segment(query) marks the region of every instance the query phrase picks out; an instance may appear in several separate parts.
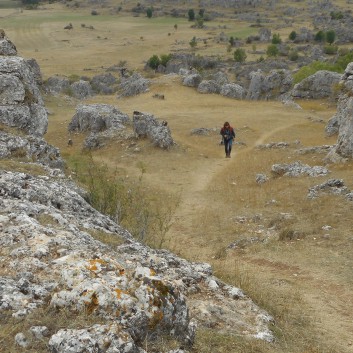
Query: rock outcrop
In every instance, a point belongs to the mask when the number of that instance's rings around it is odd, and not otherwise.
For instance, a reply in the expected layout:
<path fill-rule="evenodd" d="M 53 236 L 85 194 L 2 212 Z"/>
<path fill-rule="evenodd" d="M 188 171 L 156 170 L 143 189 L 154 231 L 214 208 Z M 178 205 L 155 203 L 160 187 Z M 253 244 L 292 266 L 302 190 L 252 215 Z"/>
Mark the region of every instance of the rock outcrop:
<path fill-rule="evenodd" d="M 270 99 L 275 98 L 282 94 L 284 94 L 290 90 L 292 86 L 293 79 L 289 70 L 272 70 L 267 74 L 260 70 L 249 73 L 251 80 L 249 86 L 246 98 L 252 100 L 266 99 Z"/>
<path fill-rule="evenodd" d="M 334 85 L 338 83 L 341 78 L 341 74 L 332 71 L 320 70 L 300 82 L 296 84 L 291 92 L 291 96 L 294 98 L 299 98 L 318 99 L 330 97 L 333 95 Z"/>
<path fill-rule="evenodd" d="M 53 180 L 43 176 L 36 177 L 28 174 L 8 172 L 0 170 L 0 219 L 2 256 L 0 264 L 6 264 L 6 275 L 0 276 L 0 311 L 6 310 L 12 312 L 13 317 L 23 318 L 48 303 L 55 311 L 67 310 L 78 313 L 85 312 L 105 323 L 78 329 L 63 329 L 48 333 L 48 345 L 51 352 L 61 353 L 68 352 L 70 347 L 77 347 L 71 352 L 81 352 L 80 347 L 99 346 L 102 352 L 111 352 L 107 347 L 120 351 L 143 353 L 141 344 L 147 337 L 162 333 L 173 337 L 186 347 L 193 343 L 197 321 L 200 326 L 219 325 L 229 333 L 242 334 L 272 341 L 272 335 L 267 326 L 272 319 L 255 305 L 240 289 L 227 285 L 213 276 L 210 266 L 204 263 L 190 263 L 165 250 L 153 250 L 134 241 L 128 232 L 90 206 L 84 199 L 85 193 L 65 178 Z M 95 234 L 103 234 L 114 241 L 115 246 L 108 246 L 95 239 Z M 22 332 L 25 337 L 30 332 Z"/>
<path fill-rule="evenodd" d="M 337 143 L 328 154 L 327 159 L 332 162 L 339 161 L 346 158 L 351 159 L 353 158 L 353 99 L 352 95 L 353 91 L 353 63 L 349 63 L 341 79 L 340 84 L 342 88 L 342 92 L 337 103 L 337 112 L 331 119 L 325 131 L 333 133 L 338 130 L 338 138 Z"/>
<path fill-rule="evenodd" d="M 133 115 L 133 125 L 134 131 L 137 137 L 146 137 L 151 140 L 153 145 L 165 149 L 172 147 L 175 143 L 171 136 L 171 132 L 165 121 L 159 122 L 153 115 L 139 112 L 135 111 Z"/>
<path fill-rule="evenodd" d="M 26 60 L 14 54 L 7 56 L 2 55 L 0 58 L 0 122 L 9 126 L 21 129 L 30 134 L 40 136 L 44 135 L 47 131 L 48 119 L 47 113 L 33 72 L 31 67 Z M 8 41 L 5 36 L 1 41 L 3 46 Z"/>

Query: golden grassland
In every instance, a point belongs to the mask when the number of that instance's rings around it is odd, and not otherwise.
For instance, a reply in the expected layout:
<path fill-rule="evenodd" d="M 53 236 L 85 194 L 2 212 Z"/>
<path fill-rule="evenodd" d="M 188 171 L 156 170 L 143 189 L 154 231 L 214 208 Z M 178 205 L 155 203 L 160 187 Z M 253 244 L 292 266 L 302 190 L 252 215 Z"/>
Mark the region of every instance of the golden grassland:
<path fill-rule="evenodd" d="M 83 103 L 111 103 L 131 117 L 134 110 L 154 114 L 157 118 L 167 120 L 177 145 L 168 151 L 157 150 L 146 141 L 137 141 L 137 150 L 130 148 L 127 142 L 112 141 L 103 148 L 92 153 L 93 160 L 132 180 L 140 178 L 143 168 L 143 184 L 155 192 L 152 202 L 159 203 L 178 198 L 177 207 L 161 239 L 149 239 L 151 244 L 166 247 L 191 261 L 205 261 L 211 263 L 217 276 L 230 283 L 239 286 L 274 317 L 276 341 L 271 344 L 256 340 L 249 340 L 204 329 L 198 331 L 194 352 L 329 353 L 353 353 L 352 324 L 353 265 L 352 204 L 339 196 L 325 196 L 312 200 L 306 199 L 308 188 L 332 178 L 342 178 L 349 189 L 353 189 L 352 162 L 329 166 L 330 176 L 314 178 L 304 177 L 291 178 L 271 176 L 271 166 L 276 163 L 291 163 L 299 160 L 310 165 L 323 165 L 324 155 L 313 154 L 297 155 L 297 148 L 336 143 L 336 137 L 327 138 L 324 134 L 325 123 L 335 112 L 335 104 L 323 101 L 298 101 L 303 110 L 286 107 L 277 101 L 261 102 L 238 101 L 215 95 L 201 95 L 191 88 L 182 86 L 178 76 L 151 75 L 151 91 L 138 96 L 120 99 L 115 96 L 96 96 Z M 187 19 L 174 19 L 135 17 L 125 12 L 115 15 L 89 16 L 89 9 L 68 10 L 56 4 L 51 4 L 38 11 L 27 11 L 1 20 L 6 33 L 17 46 L 20 56 L 36 58 L 41 67 L 44 79 L 56 74 L 93 76 L 104 71 L 106 67 L 125 61 L 129 70 L 142 69 L 145 62 L 151 55 L 190 50 L 189 42 L 193 36 L 211 37 L 221 32 L 217 23 L 210 23 L 214 28 L 206 32 L 191 28 Z M 82 151 L 83 135 L 72 135 L 73 146 L 67 146 L 67 126 L 74 113 L 78 102 L 71 98 L 45 96 L 46 104 L 50 113 L 46 140 L 60 149 L 67 160 L 83 159 Z M 231 159 L 225 159 L 218 132 L 225 120 L 229 120 L 238 132 Z M 208 39 L 208 44 L 197 48 L 195 53 L 231 56 L 223 45 Z M 286 141 L 291 145 L 285 149 L 260 150 L 255 147 L 261 143 Z M 248 24 L 228 20 L 227 25 L 229 33 L 241 33 Z M 191 136 L 191 130 L 200 127 L 215 129 L 209 136 Z M 271 179 L 261 186 L 255 183 L 257 173 L 267 174 Z M 75 29 L 67 32 L 62 28 L 70 21 Z M 158 100 L 151 97 L 156 93 L 165 94 L 165 100 Z M 81 27 L 81 22 L 95 27 L 92 31 Z M 239 244 L 234 248 L 228 248 L 233 243 Z M 11 167 L 11 162 L 7 161 L 5 167 Z M 303 3 L 292 3 L 297 7 Z"/>

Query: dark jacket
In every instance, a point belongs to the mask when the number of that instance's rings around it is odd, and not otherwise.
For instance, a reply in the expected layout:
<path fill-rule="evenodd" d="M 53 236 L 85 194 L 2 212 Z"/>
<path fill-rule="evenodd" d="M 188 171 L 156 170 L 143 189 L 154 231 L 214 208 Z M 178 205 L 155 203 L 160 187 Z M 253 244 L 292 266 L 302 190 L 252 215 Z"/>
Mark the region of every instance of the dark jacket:
<path fill-rule="evenodd" d="M 235 133 L 234 129 L 230 126 L 228 128 L 222 127 L 220 133 L 226 141 L 235 138 Z"/>

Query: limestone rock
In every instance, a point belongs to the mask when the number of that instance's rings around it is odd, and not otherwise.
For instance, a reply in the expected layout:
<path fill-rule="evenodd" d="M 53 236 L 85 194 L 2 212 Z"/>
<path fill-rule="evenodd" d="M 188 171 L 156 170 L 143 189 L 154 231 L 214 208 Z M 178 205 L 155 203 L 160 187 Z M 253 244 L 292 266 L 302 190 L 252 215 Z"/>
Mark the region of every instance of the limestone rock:
<path fill-rule="evenodd" d="M 171 132 L 169 128 L 165 122 L 160 122 L 152 115 L 139 112 L 135 111 L 133 115 L 133 126 L 135 134 L 139 137 L 146 137 L 150 139 L 155 146 L 165 149 L 167 149 L 173 146 L 174 142 L 171 136 Z"/>
<path fill-rule="evenodd" d="M 0 56 L 0 122 L 6 125 L 19 128 L 30 134 L 41 136 L 45 134 L 47 130 L 48 121 L 47 112 L 44 106 L 44 103 L 31 68 L 23 58 L 16 56 Z"/>
<path fill-rule="evenodd" d="M 246 90 L 241 86 L 237 84 L 233 83 L 226 83 L 228 84 L 224 84 L 221 88 L 220 94 L 227 97 L 237 99 L 241 99 L 245 98 L 246 94 Z"/>
<path fill-rule="evenodd" d="M 68 127 L 69 132 L 79 131 L 77 132 L 90 131 L 96 133 L 102 131 L 110 129 L 123 129 L 126 124 L 129 123 L 129 117 L 114 106 L 106 104 L 96 104 L 82 105 L 82 104 L 77 106 L 75 115 L 73 117 Z"/>
<path fill-rule="evenodd" d="M 314 166 L 312 167 L 308 165 L 304 164 L 303 165 L 300 161 L 289 164 L 274 164 L 271 169 L 272 173 L 277 176 L 283 176 L 296 177 L 302 175 L 307 175 L 313 177 L 323 176 L 328 174 L 329 172 L 326 167 L 318 166 Z"/>
<path fill-rule="evenodd" d="M 250 73 L 251 80 L 249 86 L 246 98 L 252 100 L 265 99 L 269 99 L 274 98 L 289 91 L 293 83 L 293 79 L 289 70 L 272 70 L 267 74 L 260 70 L 258 70 Z"/>
<path fill-rule="evenodd" d="M 326 98 L 332 96 L 333 92 L 333 86 L 339 82 L 341 78 L 341 74 L 325 70 L 321 70 L 306 78 L 300 82 L 296 84 L 291 92 L 291 96 L 294 98 L 302 98 L 317 99 Z"/>

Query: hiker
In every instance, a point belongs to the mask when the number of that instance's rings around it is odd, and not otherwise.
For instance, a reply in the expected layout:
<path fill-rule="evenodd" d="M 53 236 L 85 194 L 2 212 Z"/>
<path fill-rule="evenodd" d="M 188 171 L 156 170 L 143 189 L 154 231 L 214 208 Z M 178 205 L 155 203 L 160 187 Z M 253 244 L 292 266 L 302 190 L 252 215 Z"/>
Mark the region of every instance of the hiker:
<path fill-rule="evenodd" d="M 233 141 L 235 137 L 235 133 L 233 128 L 230 126 L 229 122 L 225 122 L 224 125 L 221 130 L 220 133 L 222 135 L 223 141 L 225 148 L 226 158 L 230 158 L 232 146 Z"/>

